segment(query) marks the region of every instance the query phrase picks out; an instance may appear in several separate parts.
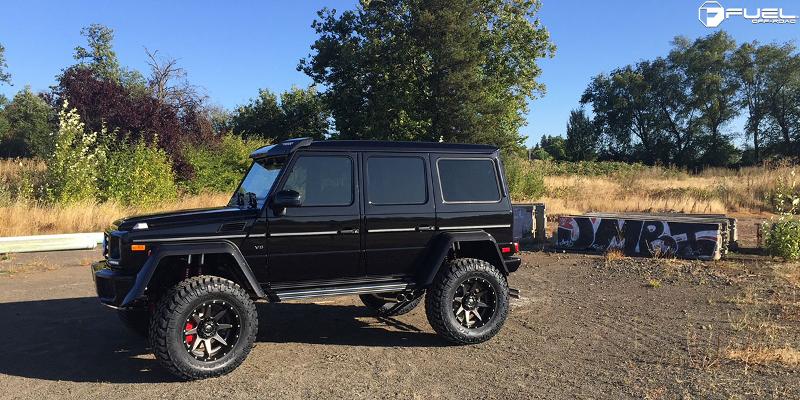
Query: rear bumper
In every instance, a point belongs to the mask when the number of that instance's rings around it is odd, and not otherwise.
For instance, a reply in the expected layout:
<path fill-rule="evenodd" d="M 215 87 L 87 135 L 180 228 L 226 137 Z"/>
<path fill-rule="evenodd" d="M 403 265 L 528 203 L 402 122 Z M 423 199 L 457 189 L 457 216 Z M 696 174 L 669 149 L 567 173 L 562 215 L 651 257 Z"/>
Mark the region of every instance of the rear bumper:
<path fill-rule="evenodd" d="M 91 264 L 91 269 L 96 290 L 99 300 L 104 304 L 113 307 L 120 307 L 123 301 L 135 282 L 136 275 L 125 274 L 119 271 L 110 268 L 105 260 Z"/>
<path fill-rule="evenodd" d="M 510 256 L 512 257 L 504 258 L 504 260 L 503 260 L 506 267 L 509 273 L 514 272 L 519 268 L 521 264 L 521 260 L 519 257 L 515 256 Z"/>

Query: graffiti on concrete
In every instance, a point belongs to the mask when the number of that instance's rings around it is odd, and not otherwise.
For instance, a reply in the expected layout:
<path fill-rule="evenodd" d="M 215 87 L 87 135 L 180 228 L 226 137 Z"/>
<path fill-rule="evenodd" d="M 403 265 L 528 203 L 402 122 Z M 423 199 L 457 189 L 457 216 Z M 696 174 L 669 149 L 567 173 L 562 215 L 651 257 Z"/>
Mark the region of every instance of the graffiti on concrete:
<path fill-rule="evenodd" d="M 626 255 L 637 256 L 672 256 L 681 258 L 718 259 L 720 255 L 720 232 L 722 228 L 719 223 L 697 222 L 677 222 L 673 221 L 593 217 L 589 216 L 560 216 L 556 240 L 558 248 L 586 251 L 603 252 L 612 249 L 621 249 Z"/>

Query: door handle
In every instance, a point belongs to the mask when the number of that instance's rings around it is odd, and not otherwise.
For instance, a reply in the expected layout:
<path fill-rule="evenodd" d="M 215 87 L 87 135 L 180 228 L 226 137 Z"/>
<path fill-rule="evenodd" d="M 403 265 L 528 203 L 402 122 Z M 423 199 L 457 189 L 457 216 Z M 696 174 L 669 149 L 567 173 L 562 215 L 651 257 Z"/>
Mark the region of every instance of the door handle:
<path fill-rule="evenodd" d="M 347 228 L 349 229 L 342 229 L 337 232 L 340 234 L 357 234 L 359 233 L 359 229 L 351 229 Z"/>
<path fill-rule="evenodd" d="M 421 226 L 417 226 L 416 229 L 418 231 L 433 231 L 435 228 L 432 226 L 427 225 L 423 225 Z"/>

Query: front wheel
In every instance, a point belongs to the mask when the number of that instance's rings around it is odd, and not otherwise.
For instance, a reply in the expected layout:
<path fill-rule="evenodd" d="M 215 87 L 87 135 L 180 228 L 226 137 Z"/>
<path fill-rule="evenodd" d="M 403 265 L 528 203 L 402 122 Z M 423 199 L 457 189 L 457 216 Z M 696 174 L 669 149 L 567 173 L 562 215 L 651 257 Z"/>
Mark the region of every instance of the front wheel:
<path fill-rule="evenodd" d="M 239 366 L 250 352 L 257 332 L 258 320 L 256 309 L 247 292 L 234 282 L 216 276 L 198 276 L 184 280 L 174 287 L 159 301 L 150 326 L 150 342 L 157 359 L 174 374 L 183 379 L 192 380 L 224 375 Z"/>
<path fill-rule="evenodd" d="M 476 259 L 462 258 L 449 262 L 440 270 L 426 296 L 425 302 L 428 321 L 436 332 L 452 343 L 461 344 L 471 344 L 483 342 L 494 336 L 502 327 L 506 319 L 509 307 L 508 286 L 506 279 L 497 268 L 485 261 Z"/>

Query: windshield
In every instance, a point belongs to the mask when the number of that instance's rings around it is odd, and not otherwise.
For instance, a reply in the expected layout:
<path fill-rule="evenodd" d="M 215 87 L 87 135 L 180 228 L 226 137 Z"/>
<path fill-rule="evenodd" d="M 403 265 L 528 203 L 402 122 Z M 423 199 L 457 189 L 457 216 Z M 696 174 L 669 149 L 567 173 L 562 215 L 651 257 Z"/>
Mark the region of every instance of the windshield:
<path fill-rule="evenodd" d="M 256 203 L 256 208 L 260 208 L 263 206 L 267 196 L 274 182 L 285 163 L 285 157 L 273 157 L 254 161 L 243 180 L 238 189 L 233 195 L 228 205 L 231 206 L 239 206 L 248 208 L 252 206 L 250 197 L 255 196 Z M 252 195 L 247 194 L 252 192 Z"/>

